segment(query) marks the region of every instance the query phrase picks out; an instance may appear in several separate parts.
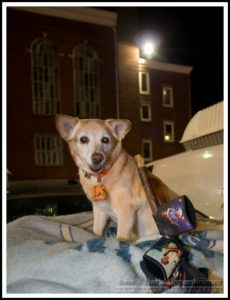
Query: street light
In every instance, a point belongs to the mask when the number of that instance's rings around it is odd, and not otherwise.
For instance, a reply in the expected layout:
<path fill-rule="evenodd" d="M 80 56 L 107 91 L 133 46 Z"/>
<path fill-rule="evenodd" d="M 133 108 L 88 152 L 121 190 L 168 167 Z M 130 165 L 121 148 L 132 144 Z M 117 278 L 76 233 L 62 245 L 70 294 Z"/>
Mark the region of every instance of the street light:
<path fill-rule="evenodd" d="M 141 48 L 141 57 L 144 56 L 142 57 L 147 58 L 149 59 L 153 57 L 156 52 L 156 47 L 153 43 L 152 41 L 147 41 L 144 43 L 143 44 Z"/>
<path fill-rule="evenodd" d="M 158 34 L 151 31 L 145 31 L 137 34 L 136 39 L 136 43 L 138 46 L 140 53 L 140 58 L 145 59 L 152 59 L 157 53 L 157 49 L 160 43 L 160 38 Z"/>

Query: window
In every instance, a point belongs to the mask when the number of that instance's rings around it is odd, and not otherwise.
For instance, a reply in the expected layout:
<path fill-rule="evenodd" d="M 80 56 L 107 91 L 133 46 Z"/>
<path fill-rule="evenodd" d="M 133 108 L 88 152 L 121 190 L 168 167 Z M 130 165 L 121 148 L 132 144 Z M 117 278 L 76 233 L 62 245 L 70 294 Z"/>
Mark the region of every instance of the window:
<path fill-rule="evenodd" d="M 152 159 L 152 140 L 151 140 L 145 139 L 147 140 L 143 140 L 142 143 L 142 156 L 144 157 L 145 161 L 151 161 Z"/>
<path fill-rule="evenodd" d="M 147 72 L 139 72 L 139 90 L 140 94 L 150 94 L 150 90 L 149 77 L 149 73 Z"/>
<path fill-rule="evenodd" d="M 63 164 L 63 152 L 62 141 L 60 137 L 58 136 L 39 135 L 35 135 L 35 165 L 38 166 L 62 166 Z"/>
<path fill-rule="evenodd" d="M 73 51 L 73 58 L 74 80 L 74 91 L 75 113 L 76 115 L 83 118 L 96 118 L 100 117 L 100 106 L 99 83 L 99 61 L 98 56 L 95 50 L 91 47 L 89 47 L 86 42 L 84 45 L 76 46 Z"/>
<path fill-rule="evenodd" d="M 162 89 L 163 105 L 165 107 L 173 107 L 173 89 L 172 87 L 168 87 L 164 86 Z"/>
<path fill-rule="evenodd" d="M 151 104 L 149 103 L 142 103 L 140 109 L 141 122 L 142 121 L 151 121 L 152 117 L 151 119 Z"/>
<path fill-rule="evenodd" d="M 163 131 L 164 137 L 164 141 L 167 142 L 174 142 L 174 122 L 172 121 L 164 121 L 163 127 L 164 133 Z"/>
<path fill-rule="evenodd" d="M 58 80 L 58 67 L 57 54 L 55 46 L 53 42 L 44 37 L 42 38 L 38 38 L 33 41 L 31 45 L 32 73 L 32 81 L 33 103 L 33 113 L 40 115 L 53 115 L 60 112 L 60 100 Z"/>

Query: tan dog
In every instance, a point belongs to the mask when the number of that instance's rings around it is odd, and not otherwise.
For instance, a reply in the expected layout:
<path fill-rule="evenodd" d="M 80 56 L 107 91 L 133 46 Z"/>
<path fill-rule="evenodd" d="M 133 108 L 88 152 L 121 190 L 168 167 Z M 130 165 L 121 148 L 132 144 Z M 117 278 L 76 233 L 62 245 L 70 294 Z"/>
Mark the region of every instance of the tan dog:
<path fill-rule="evenodd" d="M 131 238 L 131 232 L 138 238 L 143 237 L 159 232 L 156 226 L 137 171 L 137 164 L 134 158 L 129 155 L 122 147 L 121 141 L 129 131 L 131 127 L 131 123 L 129 120 L 117 119 L 100 120 L 96 119 L 82 119 L 60 114 L 56 116 L 56 126 L 63 139 L 67 141 L 73 159 L 79 169 L 80 182 L 87 196 L 91 200 L 93 207 L 94 221 L 93 230 L 96 235 L 102 235 L 109 217 L 117 222 L 117 238 L 123 240 L 127 240 Z M 173 192 L 166 187 L 157 177 L 156 180 L 156 191 L 163 202 L 176 196 Z"/>

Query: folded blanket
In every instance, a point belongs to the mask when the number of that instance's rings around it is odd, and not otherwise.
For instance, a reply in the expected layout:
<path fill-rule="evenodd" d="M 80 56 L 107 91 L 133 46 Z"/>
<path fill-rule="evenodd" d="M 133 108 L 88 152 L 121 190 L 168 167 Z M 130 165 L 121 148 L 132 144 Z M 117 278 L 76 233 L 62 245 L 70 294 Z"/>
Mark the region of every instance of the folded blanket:
<path fill-rule="evenodd" d="M 139 240 L 134 244 L 116 240 L 116 224 L 111 222 L 107 228 L 103 237 L 96 237 L 92 232 L 93 217 L 91 211 L 72 215 L 54 217 L 28 216 L 17 219 L 7 225 L 7 293 L 11 294 L 30 293 L 61 294 L 86 293 L 97 294 L 110 293 L 114 294 L 121 293 L 152 293 L 145 276 L 140 267 L 143 254 L 161 237 L 156 235 Z M 188 261 L 197 268 L 206 268 L 212 281 L 212 293 L 223 293 L 223 233 L 220 229 L 208 231 L 198 231 L 191 234 L 184 234 L 179 237 L 188 251 Z M 184 293 L 179 287 L 169 288 L 165 293 Z"/>

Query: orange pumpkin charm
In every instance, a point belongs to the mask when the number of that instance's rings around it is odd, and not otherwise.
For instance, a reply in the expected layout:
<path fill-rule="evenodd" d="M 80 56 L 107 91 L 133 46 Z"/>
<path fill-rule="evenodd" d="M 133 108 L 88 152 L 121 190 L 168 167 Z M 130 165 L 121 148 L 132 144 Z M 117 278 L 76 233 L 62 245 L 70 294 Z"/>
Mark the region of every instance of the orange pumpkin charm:
<path fill-rule="evenodd" d="M 106 200 L 107 198 L 107 193 L 105 189 L 105 186 L 101 184 L 99 184 L 94 186 L 93 185 L 92 192 L 92 198 L 95 200 Z"/>

